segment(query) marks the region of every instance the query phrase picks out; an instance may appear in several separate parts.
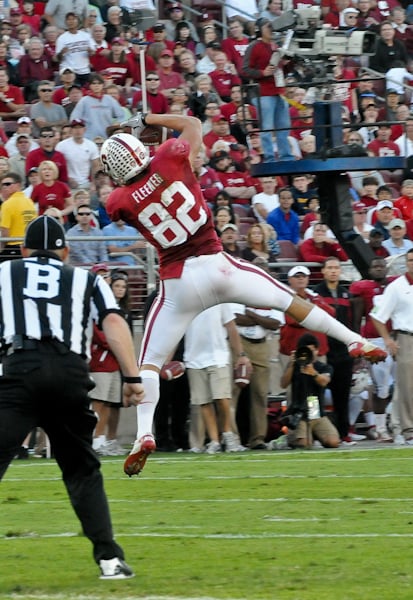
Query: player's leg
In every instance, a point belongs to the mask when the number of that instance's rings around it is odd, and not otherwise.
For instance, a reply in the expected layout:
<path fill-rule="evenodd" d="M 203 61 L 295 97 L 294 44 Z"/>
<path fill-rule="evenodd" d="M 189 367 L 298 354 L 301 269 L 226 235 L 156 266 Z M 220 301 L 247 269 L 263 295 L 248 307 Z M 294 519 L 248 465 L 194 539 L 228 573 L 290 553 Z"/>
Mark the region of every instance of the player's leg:
<path fill-rule="evenodd" d="M 155 411 L 159 398 L 159 373 L 163 365 L 175 349 L 195 315 L 203 309 L 197 298 L 196 294 L 191 293 L 191 284 L 184 276 L 180 279 L 174 279 L 161 282 L 159 292 L 148 314 L 143 335 L 139 360 L 140 368 L 140 374 L 145 393 L 144 399 L 137 407 L 137 433 L 136 440 L 132 449 L 124 464 L 124 472 L 129 475 L 138 475 L 145 465 L 148 456 L 156 450 L 156 445 L 153 433 L 153 423 Z"/>
<path fill-rule="evenodd" d="M 352 331 L 320 308 L 295 295 L 289 288 L 273 278 L 258 267 L 222 253 L 221 257 L 224 264 L 215 274 L 215 286 L 221 302 L 238 302 L 248 306 L 259 307 L 271 307 L 283 310 L 307 329 L 324 333 L 344 343 L 348 346 L 350 354 L 353 358 L 364 356 L 368 361 L 375 362 L 386 359 L 387 353 Z"/>

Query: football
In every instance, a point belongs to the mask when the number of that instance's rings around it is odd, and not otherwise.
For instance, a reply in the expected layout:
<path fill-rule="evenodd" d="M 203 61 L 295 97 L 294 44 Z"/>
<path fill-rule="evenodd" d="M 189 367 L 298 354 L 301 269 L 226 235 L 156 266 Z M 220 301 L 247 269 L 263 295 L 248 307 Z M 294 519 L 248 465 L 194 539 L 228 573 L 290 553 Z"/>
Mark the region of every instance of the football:
<path fill-rule="evenodd" d="M 171 361 L 164 364 L 160 372 L 160 375 L 162 379 L 169 381 L 176 379 L 182 376 L 185 372 L 185 366 L 183 362 L 177 361 Z"/>
<path fill-rule="evenodd" d="M 152 146 L 161 144 L 162 142 L 166 140 L 167 132 L 166 128 L 160 126 L 152 125 L 148 125 L 140 134 L 139 138 L 142 143 L 147 146 Z"/>
<path fill-rule="evenodd" d="M 252 367 L 248 364 L 241 364 L 236 366 L 234 370 L 234 382 L 238 387 L 243 388 L 249 385 L 252 372 Z"/>

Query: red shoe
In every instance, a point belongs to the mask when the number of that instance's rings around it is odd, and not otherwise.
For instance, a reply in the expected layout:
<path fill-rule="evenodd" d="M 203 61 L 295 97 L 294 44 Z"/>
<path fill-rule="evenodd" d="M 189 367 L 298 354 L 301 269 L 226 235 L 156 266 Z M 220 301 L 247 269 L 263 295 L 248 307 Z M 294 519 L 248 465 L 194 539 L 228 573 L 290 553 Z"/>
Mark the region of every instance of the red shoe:
<path fill-rule="evenodd" d="M 385 360 L 387 356 L 387 352 L 378 347 L 371 343 L 367 341 L 361 342 L 354 342 L 349 345 L 348 348 L 349 353 L 352 358 L 363 358 L 368 361 L 372 363 L 380 362 Z"/>
<path fill-rule="evenodd" d="M 139 475 L 143 468 L 149 455 L 156 451 L 156 444 L 152 434 L 147 434 L 135 441 L 134 445 L 131 452 L 124 463 L 124 471 L 128 476 Z"/>

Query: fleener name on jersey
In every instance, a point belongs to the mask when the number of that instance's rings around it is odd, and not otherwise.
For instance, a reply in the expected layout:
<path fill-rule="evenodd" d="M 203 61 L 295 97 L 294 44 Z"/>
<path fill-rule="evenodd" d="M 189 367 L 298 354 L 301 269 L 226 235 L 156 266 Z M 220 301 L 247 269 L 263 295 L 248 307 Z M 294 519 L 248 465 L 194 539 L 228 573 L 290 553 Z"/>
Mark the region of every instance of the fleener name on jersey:
<path fill-rule="evenodd" d="M 142 201 L 156 190 L 156 188 L 163 184 L 165 180 L 157 173 L 153 173 L 149 178 L 144 185 L 136 189 L 132 194 L 132 198 L 138 203 Z"/>

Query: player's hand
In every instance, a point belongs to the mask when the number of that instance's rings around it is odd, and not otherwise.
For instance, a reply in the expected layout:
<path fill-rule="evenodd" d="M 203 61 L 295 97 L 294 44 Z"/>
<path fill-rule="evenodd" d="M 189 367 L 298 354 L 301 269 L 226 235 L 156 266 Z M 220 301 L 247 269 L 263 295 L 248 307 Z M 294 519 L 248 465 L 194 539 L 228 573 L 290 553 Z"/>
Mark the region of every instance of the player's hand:
<path fill-rule="evenodd" d="M 144 388 L 142 383 L 132 383 L 134 384 L 127 383 L 123 383 L 123 403 L 125 407 L 135 406 L 141 403 L 144 398 Z"/>
<path fill-rule="evenodd" d="M 147 125 L 145 121 L 145 114 L 141 112 L 137 112 L 135 115 L 126 121 L 121 122 L 120 126 L 125 127 L 125 126 L 130 127 L 134 136 L 139 137 L 142 132 L 146 127 Z"/>

